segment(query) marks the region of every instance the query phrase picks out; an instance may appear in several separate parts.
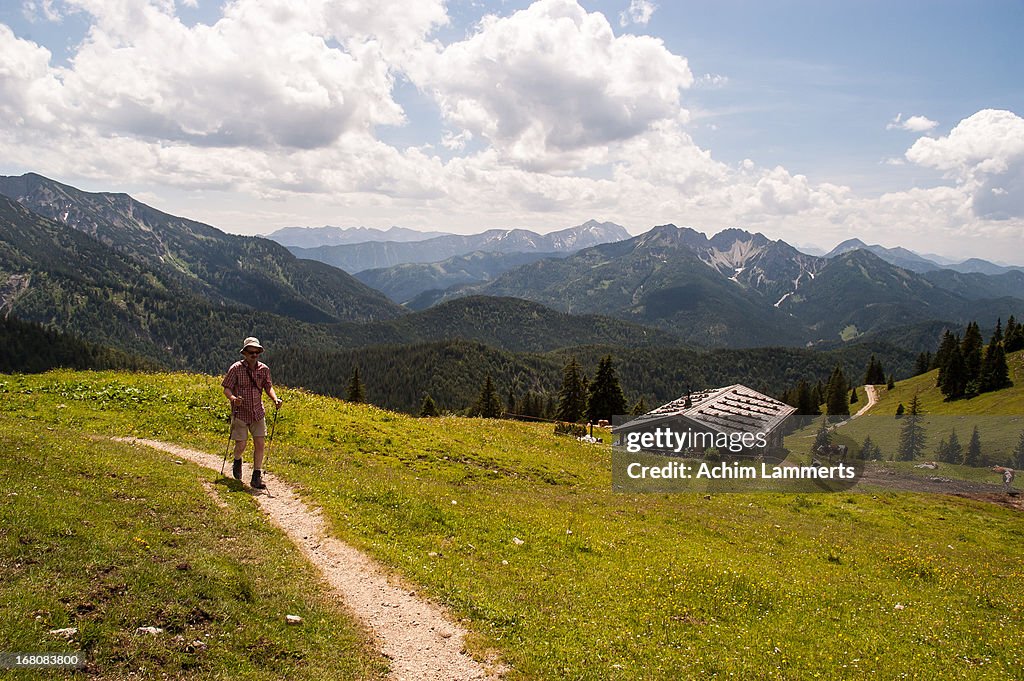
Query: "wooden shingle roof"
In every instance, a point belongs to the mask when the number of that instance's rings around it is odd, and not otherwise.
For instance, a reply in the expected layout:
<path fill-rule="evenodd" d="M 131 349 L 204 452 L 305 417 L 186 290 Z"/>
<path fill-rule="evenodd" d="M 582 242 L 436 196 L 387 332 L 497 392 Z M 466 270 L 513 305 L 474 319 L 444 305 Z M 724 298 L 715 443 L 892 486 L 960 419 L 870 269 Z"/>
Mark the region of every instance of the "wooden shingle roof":
<path fill-rule="evenodd" d="M 654 426 L 661 421 L 680 416 L 705 425 L 718 432 L 772 432 L 782 421 L 795 412 L 796 408 L 740 384 L 689 394 L 690 407 L 686 406 L 687 396 L 681 397 L 618 426 L 613 430 L 631 430 L 640 426 Z"/>

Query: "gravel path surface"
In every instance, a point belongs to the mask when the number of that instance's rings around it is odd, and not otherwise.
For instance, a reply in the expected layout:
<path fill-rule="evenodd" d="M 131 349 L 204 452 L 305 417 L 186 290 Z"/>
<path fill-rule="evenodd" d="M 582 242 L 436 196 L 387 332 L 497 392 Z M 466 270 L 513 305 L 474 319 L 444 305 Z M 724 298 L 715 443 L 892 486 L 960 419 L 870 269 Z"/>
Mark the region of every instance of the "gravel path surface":
<path fill-rule="evenodd" d="M 332 589 L 342 597 L 346 605 L 372 632 L 379 642 L 380 651 L 391 661 L 391 678 L 404 681 L 439 680 L 500 679 L 504 669 L 500 664 L 485 665 L 473 659 L 464 650 L 466 630 L 452 620 L 440 606 L 420 597 L 362 552 L 330 536 L 320 513 L 307 507 L 290 487 L 269 472 L 263 476 L 268 489 L 260 491 L 246 487 L 255 497 L 261 508 L 287 535 L 322 573 Z M 133 438 L 117 438 L 118 441 L 147 446 L 161 450 L 219 472 L 222 462 L 221 457 L 159 441 Z M 247 464 L 242 479 L 249 479 L 251 472 Z"/>

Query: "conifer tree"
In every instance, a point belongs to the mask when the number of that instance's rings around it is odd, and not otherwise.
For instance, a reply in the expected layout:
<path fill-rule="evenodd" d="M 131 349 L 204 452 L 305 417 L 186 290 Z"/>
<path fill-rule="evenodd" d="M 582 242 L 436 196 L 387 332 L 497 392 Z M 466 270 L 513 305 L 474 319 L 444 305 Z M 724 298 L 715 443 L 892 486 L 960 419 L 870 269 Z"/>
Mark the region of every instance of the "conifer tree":
<path fill-rule="evenodd" d="M 630 411 L 630 415 L 637 416 L 646 414 L 649 410 L 643 396 L 641 396 L 638 400 L 633 406 Z"/>
<path fill-rule="evenodd" d="M 896 410 L 895 415 L 898 418 L 903 416 L 905 412 L 905 408 L 902 402 L 900 402 Z"/>
<path fill-rule="evenodd" d="M 587 392 L 583 376 L 576 358 L 572 357 L 563 370 L 562 386 L 559 392 L 556 416 L 558 420 L 569 422 L 577 422 L 582 419 L 586 411 Z"/>
<path fill-rule="evenodd" d="M 858 400 L 857 389 L 855 385 L 851 390 L 850 399 L 850 404 L 852 405 L 857 403 Z"/>
<path fill-rule="evenodd" d="M 982 463 L 982 450 L 979 431 L 977 426 L 975 426 L 965 455 L 963 463 L 969 466 L 980 466 Z"/>
<path fill-rule="evenodd" d="M 798 385 L 796 398 L 798 414 L 805 415 L 817 415 L 820 413 L 819 402 L 815 401 L 813 393 L 810 386 L 806 380 L 801 380 Z"/>
<path fill-rule="evenodd" d="M 360 379 L 359 368 L 355 367 L 347 387 L 346 394 L 346 400 L 355 403 L 363 403 L 366 401 L 364 388 Z"/>
<path fill-rule="evenodd" d="M 894 375 L 890 373 L 888 377 L 886 386 L 888 390 L 892 390 L 895 388 L 895 384 Z"/>
<path fill-rule="evenodd" d="M 816 433 L 811 455 L 813 460 L 820 448 L 831 446 L 832 433 L 827 415 L 823 415 L 820 421 L 819 427 Z"/>
<path fill-rule="evenodd" d="M 941 341 L 934 358 L 934 366 L 939 369 L 939 374 L 937 378 L 936 386 L 941 386 L 945 368 L 947 365 L 954 348 L 959 348 L 960 343 L 958 338 L 947 328 L 943 334 Z M 962 352 L 961 354 L 961 363 L 962 361 Z"/>
<path fill-rule="evenodd" d="M 826 410 L 828 415 L 849 415 L 849 402 L 847 398 L 849 386 L 841 368 L 837 365 L 831 374 L 826 392 Z"/>
<path fill-rule="evenodd" d="M 872 353 L 866 369 L 863 383 L 866 385 L 879 385 L 885 383 L 885 373 L 882 365 Z"/>
<path fill-rule="evenodd" d="M 820 378 L 815 385 L 812 394 L 812 399 L 815 406 L 814 411 L 816 413 L 820 413 L 820 406 L 826 403 L 826 392 L 825 387 Z"/>
<path fill-rule="evenodd" d="M 419 415 L 421 417 L 435 417 L 439 415 L 439 413 L 435 403 L 429 394 L 425 394 L 420 408 Z"/>
<path fill-rule="evenodd" d="M 1004 334 L 1004 341 L 1003 343 L 1005 352 L 1013 352 L 1024 349 L 1024 325 L 1019 324 L 1013 316 L 1010 316 L 1008 320 Z"/>
<path fill-rule="evenodd" d="M 862 460 L 878 460 L 883 458 L 882 453 L 878 445 L 871 440 L 870 436 L 867 435 L 857 456 Z"/>
<path fill-rule="evenodd" d="M 490 374 L 489 373 L 486 377 L 477 401 L 473 409 L 474 413 L 484 418 L 499 418 L 503 410 L 502 405 Z"/>
<path fill-rule="evenodd" d="M 915 376 L 927 373 L 932 367 L 932 357 L 931 353 L 927 351 L 924 351 L 919 354 L 915 363 L 914 374 Z"/>
<path fill-rule="evenodd" d="M 897 454 L 898 459 L 904 461 L 916 460 L 923 451 L 925 444 L 925 432 L 921 420 L 921 412 L 918 396 L 915 394 L 904 418 L 899 439 Z"/>
<path fill-rule="evenodd" d="M 953 346 L 949 352 L 945 364 L 940 368 L 939 389 L 948 401 L 964 396 L 967 385 L 967 371 L 959 345 Z"/>
<path fill-rule="evenodd" d="M 948 440 L 944 438 L 940 443 L 938 449 L 938 457 L 940 461 L 952 464 L 960 464 L 963 460 L 963 448 L 959 440 L 954 427 L 951 433 Z"/>
<path fill-rule="evenodd" d="M 600 420 L 606 420 L 611 421 L 613 415 L 621 415 L 626 413 L 627 404 L 618 380 L 611 355 L 607 355 L 600 360 L 594 379 L 590 384 L 587 406 L 587 414 L 590 422 L 595 423 Z"/>
<path fill-rule="evenodd" d="M 1017 444 L 1013 452 L 1012 459 L 1012 465 L 1014 468 L 1024 470 L 1024 431 L 1022 431 Z"/>
<path fill-rule="evenodd" d="M 978 323 L 973 321 L 968 324 L 960 347 L 965 369 L 965 392 L 972 395 L 977 393 L 977 383 L 980 377 L 983 354 L 983 342 Z"/>
<path fill-rule="evenodd" d="M 1004 350 L 1001 342 L 997 342 L 994 336 L 985 350 L 981 374 L 979 381 L 979 392 L 985 392 L 998 390 L 1010 386 L 1009 371 Z"/>

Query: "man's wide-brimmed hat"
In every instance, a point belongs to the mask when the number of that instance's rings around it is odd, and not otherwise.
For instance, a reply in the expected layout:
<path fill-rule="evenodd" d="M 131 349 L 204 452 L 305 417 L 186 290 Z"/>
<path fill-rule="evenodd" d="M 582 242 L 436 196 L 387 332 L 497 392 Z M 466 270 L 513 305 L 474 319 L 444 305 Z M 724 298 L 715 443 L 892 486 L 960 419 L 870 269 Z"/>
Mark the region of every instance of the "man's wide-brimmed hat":
<path fill-rule="evenodd" d="M 245 349 L 250 347 L 254 347 L 262 351 L 263 348 L 258 339 L 254 337 L 249 337 L 244 340 L 240 353 L 244 353 Z"/>

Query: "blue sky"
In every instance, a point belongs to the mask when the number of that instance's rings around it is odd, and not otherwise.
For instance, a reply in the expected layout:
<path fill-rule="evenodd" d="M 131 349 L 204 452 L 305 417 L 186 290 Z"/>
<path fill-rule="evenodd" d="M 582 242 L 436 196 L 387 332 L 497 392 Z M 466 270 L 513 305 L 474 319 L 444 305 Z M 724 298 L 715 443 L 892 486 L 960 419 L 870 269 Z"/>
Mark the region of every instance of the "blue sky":
<path fill-rule="evenodd" d="M 635 234 L 667 221 L 713 233 L 733 225 L 799 244 L 828 248 L 849 237 L 946 255 L 1009 260 L 1024 248 L 1024 89 L 1020 75 L 1024 2 L 685 2 L 540 0 L 536 2 L 418 1 L 388 0 L 364 5 L 326 0 L 134 0 L 20 0 L 0 6 L 0 174 L 34 171 L 91 190 L 127 191 L 154 206 L 238 233 L 264 233 L 285 225 L 401 226 L 466 233 L 494 227 L 562 228 L 593 218 L 618 222 Z"/>

